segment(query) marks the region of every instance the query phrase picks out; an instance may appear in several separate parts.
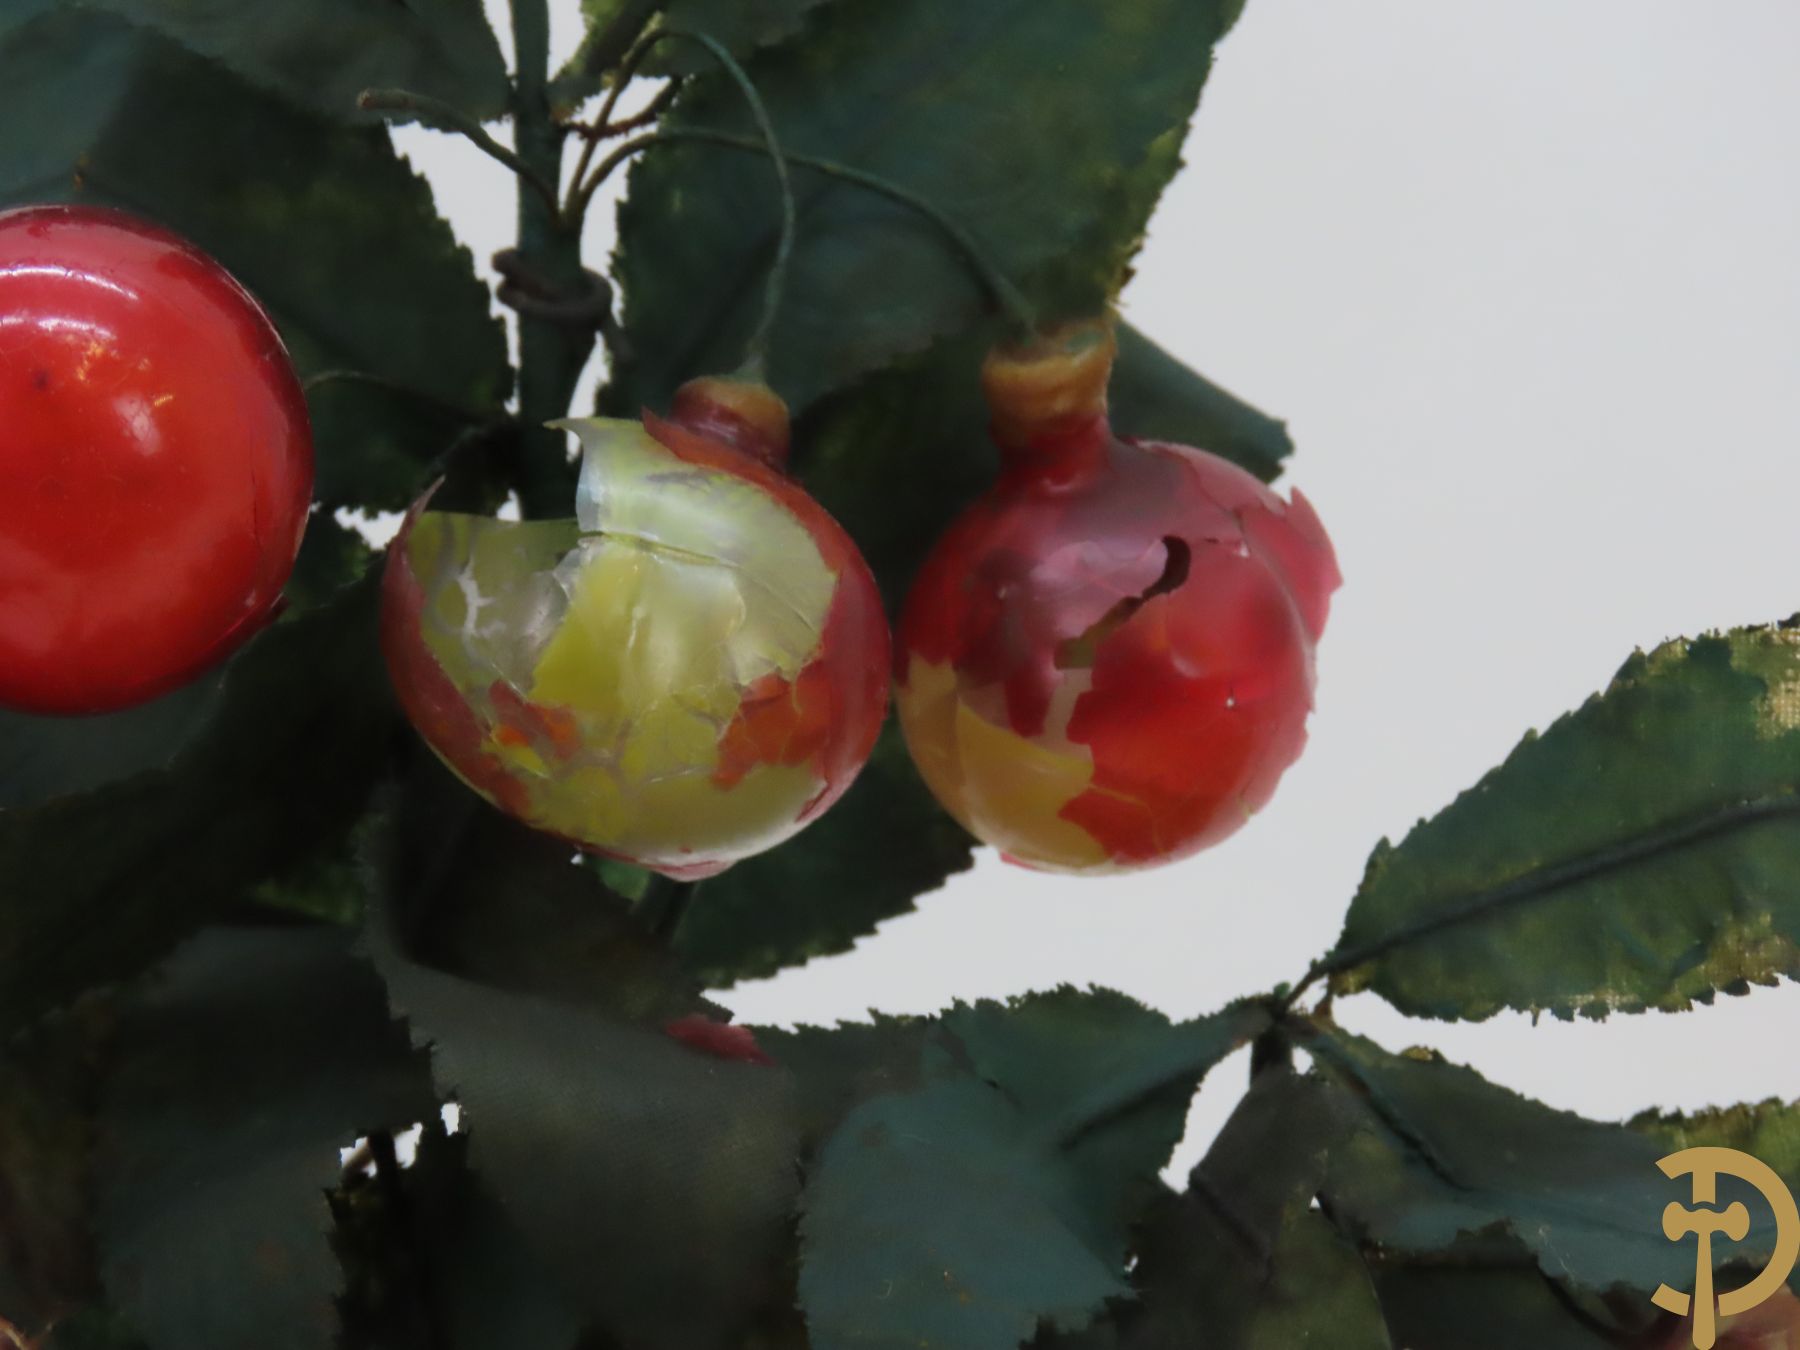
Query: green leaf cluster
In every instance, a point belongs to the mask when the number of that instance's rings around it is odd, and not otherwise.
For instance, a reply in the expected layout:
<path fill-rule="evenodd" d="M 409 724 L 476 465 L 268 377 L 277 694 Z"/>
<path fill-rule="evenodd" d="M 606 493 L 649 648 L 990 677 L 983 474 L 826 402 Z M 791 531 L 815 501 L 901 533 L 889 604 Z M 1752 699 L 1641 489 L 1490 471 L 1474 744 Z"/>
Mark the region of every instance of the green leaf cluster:
<path fill-rule="evenodd" d="M 1595 1350 L 1667 1340 L 1648 1292 L 1692 1277 L 1691 1249 L 1663 1240 L 1661 1155 L 1703 1142 L 1745 1149 L 1800 1183 L 1800 1107 L 1771 1102 L 1609 1124 L 1549 1109 L 1423 1049 L 1394 1053 L 1336 1025 L 1336 1002 L 1367 990 L 1416 1017 L 1670 1011 L 1800 974 L 1800 626 L 1749 627 L 1658 647 L 1370 864 L 1337 945 L 1293 986 L 1178 1023 L 1116 992 L 1070 988 L 828 1028 L 734 1028 L 704 991 L 848 948 L 970 862 L 971 842 L 929 799 L 891 726 L 851 794 L 794 842 L 684 893 L 521 828 L 485 806 L 425 754 L 393 707 L 378 646 L 378 557 L 332 516 L 401 508 L 446 472 L 441 501 L 483 510 L 548 478 L 508 401 L 514 382 L 493 300 L 422 183 L 354 97 L 365 86 L 404 87 L 475 125 L 508 114 L 536 169 L 646 31 L 706 31 L 744 65 L 790 151 L 884 176 L 942 218 L 802 162 L 793 168 L 800 228 L 767 370 L 796 413 L 795 472 L 855 536 L 893 607 L 936 534 L 994 473 L 976 369 L 1007 323 L 959 241 L 969 240 L 1044 322 L 1094 313 L 1115 300 L 1238 2 L 1066 0 L 587 0 L 588 41 L 562 76 L 507 71 L 476 0 L 19 0 L 0 15 L 0 115 L 21 132 L 0 149 L 0 206 L 56 200 L 118 206 L 178 230 L 220 258 L 270 310 L 310 387 L 320 501 L 284 617 L 209 676 L 144 708 L 78 723 L 0 715 L 0 1320 L 39 1347 L 519 1350 L 1290 1347 Z M 639 72 L 677 82 L 635 164 L 619 223 L 606 411 L 662 410 L 682 380 L 737 367 L 773 260 L 780 212 L 766 156 L 733 142 L 754 128 L 736 85 L 687 43 L 657 45 Z M 1123 433 L 1204 445 L 1273 480 L 1292 447 L 1285 430 L 1125 324 L 1112 400 Z M 1245 1045 L 1253 1074 L 1230 1121 L 1181 1188 L 1162 1179 L 1200 1080 Z M 573 377 L 528 358 L 586 351 L 531 319 L 522 402 Z M 1773 1248 L 1767 1211 L 1729 1181 L 1756 1219 L 1746 1242 L 1717 1252 L 1723 1280 Z M 528 63 L 542 9 L 520 0 L 514 47 Z"/>

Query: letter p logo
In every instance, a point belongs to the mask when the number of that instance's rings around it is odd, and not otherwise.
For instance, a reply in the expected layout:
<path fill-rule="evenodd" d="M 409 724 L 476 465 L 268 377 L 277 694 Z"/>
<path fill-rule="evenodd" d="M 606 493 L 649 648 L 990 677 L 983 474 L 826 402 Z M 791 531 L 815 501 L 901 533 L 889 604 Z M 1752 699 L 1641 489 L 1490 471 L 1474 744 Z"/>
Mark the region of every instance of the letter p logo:
<path fill-rule="evenodd" d="M 1712 1350 L 1716 1340 L 1717 1317 L 1743 1313 L 1765 1301 L 1783 1285 L 1800 1255 L 1800 1212 L 1791 1193 L 1772 1168 L 1746 1153 L 1724 1147 L 1695 1147 L 1659 1159 L 1658 1166 L 1669 1178 L 1692 1174 L 1692 1202 L 1696 1207 L 1716 1204 L 1718 1175 L 1734 1176 L 1753 1184 L 1769 1203 L 1776 1222 L 1776 1247 L 1768 1264 L 1750 1283 L 1714 1298 L 1712 1240 L 1714 1233 L 1739 1243 L 1749 1235 L 1750 1215 L 1742 1202 L 1733 1202 L 1723 1210 L 1686 1207 L 1671 1201 L 1663 1213 L 1663 1232 L 1670 1241 L 1679 1241 L 1691 1234 L 1697 1237 L 1695 1292 L 1692 1298 L 1663 1284 L 1652 1297 L 1656 1306 L 1682 1317 L 1693 1312 L 1695 1350 Z"/>

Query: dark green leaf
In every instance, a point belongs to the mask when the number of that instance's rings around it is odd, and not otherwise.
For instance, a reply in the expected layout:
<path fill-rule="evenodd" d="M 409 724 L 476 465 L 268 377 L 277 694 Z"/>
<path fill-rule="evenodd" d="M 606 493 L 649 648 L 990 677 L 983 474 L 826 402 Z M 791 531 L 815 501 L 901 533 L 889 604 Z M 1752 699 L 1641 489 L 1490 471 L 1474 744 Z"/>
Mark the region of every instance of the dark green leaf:
<path fill-rule="evenodd" d="M 1378 1350 L 1389 1345 L 1367 1273 L 1357 1252 L 1310 1204 L 1326 1169 L 1327 1149 L 1341 1127 L 1328 1096 L 1320 1085 L 1279 1069 L 1260 1074 L 1179 1196 L 1167 1195 L 1152 1210 L 1134 1244 L 1140 1257 L 1132 1279 L 1139 1299 L 1118 1309 L 1103 1332 L 1090 1339 L 1095 1350 L 1172 1350 L 1215 1345 L 1241 1350 L 1313 1345 Z"/>
<path fill-rule="evenodd" d="M 1647 1008 L 1676 1009 L 1800 973 L 1800 632 L 1789 624 L 1673 642 L 1627 662 L 1606 692 L 1520 745 L 1502 765 L 1396 847 L 1377 848 L 1329 966 L 1338 993 L 1371 988 L 1406 1013 L 1481 1019 L 1503 1008 L 1595 1016 Z"/>
<path fill-rule="evenodd" d="M 1155 1176 L 1180 1138 L 1194 1089 L 1209 1067 L 1267 1023 L 1260 1010 L 1241 1007 L 1178 1025 L 1118 994 L 1063 989 L 1002 1004 L 988 1002 L 951 1009 L 906 1062 L 922 1028 L 904 1022 L 849 1029 L 848 1053 L 831 1062 L 828 1046 L 769 1039 L 772 1054 L 802 1052 L 809 1076 L 838 1084 L 838 1102 L 860 1097 L 826 1142 L 813 1168 L 804 1203 L 800 1292 L 814 1346 L 1013 1346 L 1033 1334 L 1039 1324 L 1068 1329 L 1087 1323 L 1105 1300 L 1128 1293 L 1123 1279 L 1132 1226 L 1157 1190 Z M 857 1072 L 865 1062 L 881 1066 L 875 1077 Z"/>
<path fill-rule="evenodd" d="M 367 581 L 346 592 L 331 607 L 285 620 L 255 638 L 227 667 L 217 711 L 170 766 L 28 809 L 0 811 L 0 873 L 7 881 L 0 903 L 0 1031 L 11 1028 L 89 987 L 131 975 L 158 958 L 217 909 L 240 900 L 250 886 L 281 876 L 341 835 L 358 816 L 382 764 L 395 722 L 376 636 L 376 587 Z"/>
<path fill-rule="evenodd" d="M 217 706 L 220 682 L 216 674 L 210 674 L 152 702 L 117 713 L 84 717 L 41 717 L 0 709 L 0 810 L 29 806 L 94 788 L 141 772 L 166 768 L 199 727 L 203 727 Z"/>
<path fill-rule="evenodd" d="M 385 130 L 340 128 L 289 108 L 170 41 L 98 12 L 60 9 L 32 20 L 0 19 L 0 121 L 33 133 L 9 138 L 0 157 L 0 205 L 53 201 L 107 204 L 150 218 L 192 239 L 223 262 L 271 311 L 302 375 L 348 368 L 415 390 L 414 396 L 366 384 L 338 382 L 317 387 L 309 397 L 317 452 L 317 496 L 327 505 L 405 506 L 422 486 L 423 460 L 442 452 L 467 419 L 496 411 L 509 386 L 504 337 L 469 255 L 434 211 L 429 189 L 393 151 Z"/>
<path fill-rule="evenodd" d="M 1334 1153 L 1324 1199 L 1333 1214 L 1361 1238 L 1401 1255 L 1443 1252 L 1463 1234 L 1507 1233 L 1525 1244 L 1548 1274 L 1598 1292 L 1618 1284 L 1649 1293 L 1661 1283 L 1684 1289 L 1693 1283 L 1694 1245 L 1667 1241 L 1662 1232 L 1662 1209 L 1671 1201 L 1691 1202 L 1686 1185 L 1666 1179 L 1655 1163 L 1668 1150 L 1661 1142 L 1624 1126 L 1598 1123 L 1533 1102 L 1422 1051 L 1395 1056 L 1362 1039 L 1334 1032 L 1307 1043 L 1321 1072 L 1342 1091 L 1355 1122 L 1353 1133 Z M 1766 1204 L 1746 1185 L 1720 1178 L 1720 1205 L 1743 1199 L 1753 1219 L 1749 1239 L 1743 1245 L 1719 1244 L 1718 1260 L 1771 1251 L 1774 1226 Z"/>
<path fill-rule="evenodd" d="M 1128 323 L 1117 326 L 1118 353 L 1109 394 L 1112 421 L 1121 435 L 1144 440 L 1171 441 L 1200 448 L 1234 461 L 1265 481 L 1275 480 L 1294 447 L 1285 424 L 1247 404 L 1189 368 Z"/>
<path fill-rule="evenodd" d="M 803 1246 L 800 1294 L 814 1350 L 928 1345 L 949 1350 L 1008 1350 L 1033 1334 L 1040 1322 L 1071 1329 L 1089 1320 L 1106 1299 L 1127 1294 L 1122 1264 L 1090 1249 L 1068 1220 L 1079 1208 L 1076 1179 L 1065 1159 L 1034 1144 L 1024 1115 L 988 1084 L 966 1078 L 933 1083 L 914 1093 L 876 1098 L 853 1110 L 823 1150 L 807 1187 L 801 1230 Z"/>
<path fill-rule="evenodd" d="M 1747 1153 L 1773 1168 L 1791 1188 L 1800 1191 L 1800 1102 L 1790 1103 L 1771 1098 L 1759 1103 L 1745 1103 L 1686 1113 L 1648 1110 L 1632 1118 L 1627 1125 L 1654 1138 L 1672 1152 L 1700 1146 L 1725 1147 Z"/>
<path fill-rule="evenodd" d="M 506 111 L 508 87 L 504 61 L 480 0 L 264 0 L 249 6 L 238 0 L 75 0 L 114 13 L 173 38 L 199 54 L 216 59 L 243 78 L 302 107 L 340 121 L 371 118 L 356 109 L 356 97 L 367 88 L 402 87 L 444 100 L 479 118 L 496 118 Z"/>
<path fill-rule="evenodd" d="M 1318 1346 L 1338 1350 L 1386 1350 L 1392 1345 L 1414 1350 L 1411 1342 L 1390 1339 L 1370 1278 L 1359 1254 L 1320 1213 L 1301 1204 L 1285 1209 L 1267 1248 L 1247 1252 L 1224 1221 L 1191 1198 L 1172 1216 L 1151 1227 L 1145 1236 L 1145 1265 L 1153 1265 L 1140 1316 L 1123 1321 L 1119 1344 L 1127 1350 L 1186 1350 L 1193 1346 L 1225 1345 L 1234 1350 L 1288 1350 L 1292 1347 Z"/>
<path fill-rule="evenodd" d="M 472 1167 L 514 1220 L 528 1249 L 573 1303 L 627 1345 L 672 1348 L 723 1344 L 778 1284 L 783 1240 L 795 1194 L 798 1145 L 792 1082 L 783 1070 L 718 1059 L 623 1017 L 657 1011 L 672 997 L 658 964 L 632 955 L 617 922 L 591 912 L 615 900 L 567 853 L 522 864 L 498 826 L 499 838 L 457 839 L 460 823 L 431 810 L 429 798 L 406 804 L 380 870 L 385 884 L 371 914 L 370 944 L 396 1007 L 431 1053 L 440 1090 L 461 1102 Z M 548 888 L 522 920 L 506 919 L 506 896 L 480 893 L 517 875 Z M 438 958 L 457 963 L 457 973 L 417 960 L 411 931 L 432 932 L 438 915 L 451 916 Z M 490 847 L 506 858 L 488 870 L 481 853 Z M 574 978 L 584 964 L 592 977 L 585 988 Z M 491 812 L 468 799 L 478 822 Z M 555 866 L 572 889 L 550 879 Z"/>
<path fill-rule="evenodd" d="M 89 1230 L 93 1093 L 106 1022 L 105 1010 L 92 1005 L 11 1041 L 0 1055 L 0 1315 L 27 1335 L 35 1334 L 98 1294 L 98 1278 Z"/>
<path fill-rule="evenodd" d="M 1606 1304 L 1587 1300 L 1554 1284 L 1518 1244 L 1486 1241 L 1465 1257 L 1454 1247 L 1441 1263 L 1424 1263 L 1378 1258 L 1371 1263 L 1376 1287 L 1394 1345 L 1413 1350 L 1606 1350 L 1621 1344 L 1620 1320 Z M 1654 1325 L 1659 1314 L 1641 1293 L 1629 1296 L 1641 1328 Z"/>
<path fill-rule="evenodd" d="M 32 1350 L 147 1350 L 145 1342 L 120 1316 L 104 1308 L 90 1307 L 77 1310 L 59 1320 L 43 1339 L 33 1345 Z"/>
<path fill-rule="evenodd" d="M 832 0 L 671 0 L 665 12 L 667 24 L 686 31 L 707 34 L 741 60 L 758 49 L 788 40 L 799 34 L 812 11 Z M 580 51 L 554 83 L 552 101 L 563 107 L 574 105 L 602 88 L 602 77 L 591 72 L 593 49 L 628 10 L 641 7 L 641 0 L 582 0 L 589 32 Z M 650 75 L 686 74 L 709 68 L 710 57 L 693 44 L 666 40 L 650 54 L 641 70 Z"/>
<path fill-rule="evenodd" d="M 890 613 L 897 614 L 923 558 L 957 513 L 991 485 L 998 472 L 998 454 L 990 439 L 978 377 L 984 345 L 974 338 L 948 342 L 825 400 L 801 422 L 795 438 L 794 469 L 807 488 L 852 535 L 878 581 Z"/>
<path fill-rule="evenodd" d="M 916 0 L 911 5 L 841 4 L 817 9 L 801 38 L 761 53 L 749 67 L 786 149 L 853 164 L 925 197 L 972 234 L 995 265 L 1028 292 L 1046 321 L 1098 312 L 1118 287 L 1157 197 L 1178 164 L 1178 150 L 1225 22 L 1222 0 L 1144 0 L 1132 5 L 1097 5 L 1084 0 Z M 683 378 L 736 368 L 756 317 L 777 233 L 777 193 L 764 156 L 711 145 L 653 149 L 633 167 L 615 271 L 625 286 L 625 329 L 638 358 L 616 370 L 612 407 L 663 406 Z M 982 285 L 941 229 L 916 211 L 862 187 L 795 168 L 800 233 L 770 351 L 770 380 L 798 411 L 857 377 L 978 324 L 990 304 Z M 695 77 L 663 125 L 754 132 L 736 87 L 715 73 Z"/>
<path fill-rule="evenodd" d="M 916 775 L 895 724 L 890 723 L 858 780 L 834 808 L 795 839 L 704 883 L 676 934 L 675 949 L 690 972 L 710 988 L 771 974 L 781 967 L 848 949 L 885 919 L 911 911 L 915 895 L 937 888 L 946 877 L 970 866 L 972 841 L 937 805 Z"/>
<path fill-rule="evenodd" d="M 348 1179 L 338 1200 L 338 1245 L 350 1285 L 342 1305 L 347 1347 L 434 1345 L 445 1350 L 575 1350 L 582 1328 L 582 1318 L 527 1249 L 509 1215 L 480 1187 L 466 1165 L 467 1135 L 447 1135 L 438 1121 L 426 1122 L 412 1164 L 392 1179 L 361 1176 Z"/>
<path fill-rule="evenodd" d="M 1068 986 L 1002 1003 L 987 1001 L 955 1007 L 942 1020 L 976 1074 L 997 1087 L 1056 1140 L 1074 1166 L 1092 1245 L 1123 1261 L 1130 1227 L 1159 1186 L 1155 1178 L 1182 1137 L 1194 1091 L 1211 1066 L 1267 1027 L 1267 1013 L 1255 1004 L 1237 1004 L 1210 1016 L 1176 1024 L 1125 995 L 1106 990 L 1078 991 Z"/>
<path fill-rule="evenodd" d="M 803 1026 L 793 1030 L 762 1027 L 753 1028 L 760 1047 L 794 1075 L 804 1149 L 816 1149 L 852 1108 L 876 1096 L 916 1091 L 923 1082 L 922 1053 L 940 1026 L 935 1018 L 897 1017 L 874 1013 L 869 1023 L 843 1023 L 831 1028 Z"/>
<path fill-rule="evenodd" d="M 380 982 L 349 950 L 349 935 L 338 929 L 210 930 L 184 947 L 153 975 L 141 998 L 126 1010 L 99 1121 L 97 1225 L 107 1292 L 157 1350 L 253 1345 L 271 1350 L 328 1350 L 336 1344 L 335 1299 L 342 1287 L 326 1195 L 341 1175 L 340 1150 L 375 1128 L 401 1129 L 438 1112 L 423 1058 L 411 1052 L 404 1032 L 388 1020 Z"/>

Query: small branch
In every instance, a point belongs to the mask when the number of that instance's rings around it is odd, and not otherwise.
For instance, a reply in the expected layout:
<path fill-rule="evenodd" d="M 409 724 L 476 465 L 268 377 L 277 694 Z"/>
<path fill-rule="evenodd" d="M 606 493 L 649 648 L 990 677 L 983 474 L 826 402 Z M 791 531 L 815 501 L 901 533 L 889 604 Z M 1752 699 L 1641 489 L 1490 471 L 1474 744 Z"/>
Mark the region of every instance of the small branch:
<path fill-rule="evenodd" d="M 679 882 L 660 874 L 654 874 L 633 909 L 651 935 L 662 946 L 669 946 L 702 883 L 698 881 Z"/>
<path fill-rule="evenodd" d="M 991 262 L 970 234 L 927 199 L 880 176 L 836 161 L 791 151 L 785 154 L 787 163 L 848 182 L 887 197 L 923 214 L 944 231 L 1001 307 L 1022 331 L 1036 331 L 1035 310 L 1017 286 Z M 633 155 L 657 145 L 690 143 L 710 145 L 752 153 L 765 153 L 763 146 L 754 138 L 706 128 L 663 128 L 622 142 L 594 170 L 587 180 L 573 188 L 577 213 L 584 213 L 590 198 L 615 168 Z"/>
<path fill-rule="evenodd" d="M 571 73 L 581 75 L 604 75 L 625 60 L 646 28 L 669 4 L 671 0 L 627 0 L 626 4 L 608 27 L 582 46 Z M 628 83 L 631 74 L 621 68 L 615 87 Z"/>
<path fill-rule="evenodd" d="M 536 191 L 554 210 L 557 205 L 556 189 L 517 154 L 490 135 L 476 118 L 439 99 L 401 89 L 371 89 L 363 91 L 356 102 L 359 108 L 387 113 L 402 112 L 414 114 L 429 125 L 460 134 L 485 153 L 504 165 Z"/>
<path fill-rule="evenodd" d="M 604 141 L 641 129 L 654 123 L 674 100 L 682 88 L 678 79 L 671 79 L 652 99 L 650 103 L 637 113 L 624 118 L 591 124 L 576 121 L 565 123 L 567 127 L 591 143 Z"/>
<path fill-rule="evenodd" d="M 621 52 L 617 71 L 596 118 L 596 127 L 603 129 L 611 124 L 619 101 L 655 45 L 654 36 L 640 40 L 634 33 L 629 49 Z M 565 227 L 579 231 L 594 192 L 582 189 L 601 136 L 587 137 L 568 185 L 567 197 L 561 208 Z"/>
<path fill-rule="evenodd" d="M 547 0 L 512 0 L 511 11 L 515 58 L 514 143 L 534 185 L 550 184 L 549 191 L 519 192 L 516 255 L 522 267 L 529 269 L 542 296 L 575 295 L 591 287 L 582 265 L 579 230 L 567 229 L 554 186 L 561 179 L 565 130 L 552 121 L 548 93 L 549 18 Z M 528 518 L 567 516 L 574 480 L 563 433 L 550 430 L 546 424 L 566 416 L 574 390 L 594 348 L 594 330 L 521 311 L 518 323 L 519 352 L 518 407 L 524 430 L 518 488 L 522 509 Z"/>

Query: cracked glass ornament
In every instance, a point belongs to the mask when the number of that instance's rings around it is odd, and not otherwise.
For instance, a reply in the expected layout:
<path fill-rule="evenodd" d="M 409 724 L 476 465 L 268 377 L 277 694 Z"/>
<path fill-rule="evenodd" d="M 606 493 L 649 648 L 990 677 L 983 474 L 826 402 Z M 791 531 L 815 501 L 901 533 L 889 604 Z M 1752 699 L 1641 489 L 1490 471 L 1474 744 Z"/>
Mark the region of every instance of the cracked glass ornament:
<path fill-rule="evenodd" d="M 34 713 L 98 713 L 132 706 L 172 689 L 217 663 L 275 616 L 304 532 L 312 492 L 313 454 L 305 402 L 284 346 L 261 307 L 216 261 L 185 240 L 126 214 L 92 207 L 38 206 L 0 213 L 0 705 Z"/>
<path fill-rule="evenodd" d="M 848 534 L 782 470 L 788 443 L 787 409 L 765 385 L 710 377 L 683 386 L 668 420 L 575 419 L 559 424 L 579 436 L 583 453 L 574 520 L 515 522 L 414 508 L 390 551 L 384 582 L 383 647 L 401 703 L 425 740 L 462 780 L 517 819 L 587 849 L 685 880 L 702 878 L 784 841 L 828 809 L 848 787 L 871 751 L 886 709 L 890 638 L 875 583 Z"/>
<path fill-rule="evenodd" d="M 1304 744 L 1314 685 L 1314 649 L 1340 578 L 1330 542 L 1310 505 L 1297 490 L 1289 503 L 1229 461 L 1188 446 L 1120 438 L 1107 422 L 1105 393 L 1115 350 L 1110 325 L 1076 325 L 1025 349 L 997 349 L 984 364 L 982 380 L 1003 465 L 999 480 L 938 541 L 911 587 L 897 634 L 898 709 L 911 756 L 939 800 L 966 828 L 1014 862 L 1051 872 L 1104 873 L 1153 866 L 1187 856 L 1228 836 L 1267 801 Z"/>

